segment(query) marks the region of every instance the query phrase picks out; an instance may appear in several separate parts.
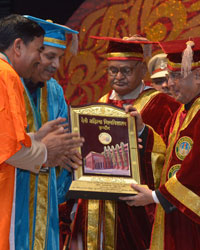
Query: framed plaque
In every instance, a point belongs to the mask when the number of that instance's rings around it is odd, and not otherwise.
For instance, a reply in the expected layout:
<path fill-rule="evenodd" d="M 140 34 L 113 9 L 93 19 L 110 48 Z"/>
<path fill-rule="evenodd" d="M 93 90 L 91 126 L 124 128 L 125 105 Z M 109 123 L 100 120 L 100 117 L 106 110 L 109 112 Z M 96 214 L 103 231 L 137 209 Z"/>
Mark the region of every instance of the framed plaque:
<path fill-rule="evenodd" d="M 74 178 L 68 192 L 67 197 L 72 198 L 97 199 L 110 200 L 118 199 L 119 196 L 124 196 L 136 194 L 137 192 L 130 187 L 131 182 L 140 184 L 139 159 L 138 149 L 137 134 L 135 118 L 126 113 L 123 109 L 107 104 L 99 103 L 97 104 L 87 105 L 75 107 L 70 107 L 70 120 L 71 132 L 77 132 L 86 139 L 82 147 L 78 149 L 83 158 L 83 164 L 78 170 L 74 171 Z"/>

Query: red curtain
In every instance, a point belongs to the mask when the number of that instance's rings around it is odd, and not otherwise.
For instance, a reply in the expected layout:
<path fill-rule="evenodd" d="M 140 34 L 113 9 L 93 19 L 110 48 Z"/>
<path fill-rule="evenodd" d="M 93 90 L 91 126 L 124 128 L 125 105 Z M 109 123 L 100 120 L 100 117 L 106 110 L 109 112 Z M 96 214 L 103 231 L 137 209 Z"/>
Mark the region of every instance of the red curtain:
<path fill-rule="evenodd" d="M 179 39 L 184 39 L 200 35 L 200 1 L 194 0 L 104 0 L 86 0 L 72 16 L 66 24 L 68 26 L 79 31 L 79 51 L 77 56 L 73 56 L 70 52 L 71 36 L 67 37 L 68 41 L 68 46 L 59 71 L 57 72 L 56 77 L 59 82 L 63 87 L 66 99 L 70 104 L 75 105 L 90 103 L 96 101 L 110 89 L 106 77 L 106 64 L 105 55 L 107 42 L 103 41 L 97 41 L 88 37 L 91 35 L 118 37 L 122 37 L 132 35 L 137 33 L 145 36 L 150 40 L 159 41 Z M 160 47 L 154 47 L 153 54 L 161 52 Z M 148 74 L 146 79 L 148 82 Z"/>

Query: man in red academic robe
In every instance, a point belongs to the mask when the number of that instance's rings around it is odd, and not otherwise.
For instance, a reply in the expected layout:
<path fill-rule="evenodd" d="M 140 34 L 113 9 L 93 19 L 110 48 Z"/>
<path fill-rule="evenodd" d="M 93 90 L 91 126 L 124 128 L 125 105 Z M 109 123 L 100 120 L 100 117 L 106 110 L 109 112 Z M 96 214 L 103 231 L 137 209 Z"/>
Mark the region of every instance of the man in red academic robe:
<path fill-rule="evenodd" d="M 165 128 L 163 137 L 167 146 L 165 160 L 161 177 L 160 186 L 156 191 L 141 188 L 136 185 L 132 185 L 140 193 L 134 197 L 130 197 L 120 198 L 127 201 L 130 206 L 143 206 L 148 204 L 157 203 L 154 223 L 151 240 L 151 250 L 177 250 L 200 249 L 200 170 L 199 166 L 200 162 L 200 151 L 199 147 L 200 125 L 200 38 L 193 38 L 192 41 L 183 40 L 181 41 L 165 42 L 161 43 L 161 47 L 168 56 L 169 85 L 172 89 L 176 99 L 184 104 L 171 118 Z M 155 133 L 146 125 L 142 135 L 143 139 L 148 133 L 149 142 L 155 143 L 153 139 Z M 141 121 L 137 113 L 138 120 Z"/>
<path fill-rule="evenodd" d="M 107 51 L 108 69 L 108 77 L 112 90 L 98 101 L 115 105 L 120 107 L 124 107 L 128 104 L 132 104 L 142 115 L 143 120 L 149 125 L 158 133 L 162 133 L 166 122 L 169 118 L 178 108 L 180 104 L 168 95 L 161 93 L 150 87 L 144 85 L 143 79 L 146 73 L 146 64 L 144 60 L 143 50 L 142 46 L 148 46 L 152 43 L 141 37 L 135 36 L 135 37 L 123 39 L 113 38 L 97 37 L 97 39 L 110 40 Z M 146 207 L 137 208 L 128 206 L 122 202 L 88 200 L 79 200 L 72 234 L 71 249 L 77 249 L 74 245 L 78 238 L 83 240 L 82 249 L 120 249 L 134 250 L 132 249 L 143 250 L 149 248 L 150 237 L 154 215 L 154 205 Z M 158 136 L 158 140 L 152 151 L 152 147 L 150 147 L 148 157 L 143 160 L 143 152 L 141 152 L 141 183 L 146 184 L 152 189 L 158 187 L 161 170 L 164 158 L 165 146 Z M 92 223 L 98 215 L 98 221 L 97 230 L 93 227 Z"/>

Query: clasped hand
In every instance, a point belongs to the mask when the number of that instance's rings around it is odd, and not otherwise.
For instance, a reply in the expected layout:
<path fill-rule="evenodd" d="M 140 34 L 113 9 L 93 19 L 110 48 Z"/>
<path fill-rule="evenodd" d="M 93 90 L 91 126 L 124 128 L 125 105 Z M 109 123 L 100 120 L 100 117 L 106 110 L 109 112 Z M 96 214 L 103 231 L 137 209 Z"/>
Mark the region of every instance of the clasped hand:
<path fill-rule="evenodd" d="M 84 137 L 80 137 L 78 133 L 69 133 L 67 128 L 69 124 L 65 123 L 66 119 L 64 118 L 57 118 L 56 120 L 50 121 L 44 124 L 34 135 L 35 139 L 44 143 L 47 149 L 47 161 L 44 165 L 48 167 L 53 167 L 58 165 L 67 169 L 71 172 L 71 168 L 75 169 L 82 164 L 82 158 L 80 154 L 77 149 L 77 148 L 82 146 L 84 141 Z"/>

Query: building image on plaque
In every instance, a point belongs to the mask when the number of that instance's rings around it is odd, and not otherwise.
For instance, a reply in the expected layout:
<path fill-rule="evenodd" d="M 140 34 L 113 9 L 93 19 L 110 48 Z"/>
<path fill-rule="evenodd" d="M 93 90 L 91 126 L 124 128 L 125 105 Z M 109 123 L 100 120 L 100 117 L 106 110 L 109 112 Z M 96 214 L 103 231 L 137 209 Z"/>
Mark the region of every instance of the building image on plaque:
<path fill-rule="evenodd" d="M 100 153 L 91 151 L 87 155 L 84 159 L 84 173 L 97 174 L 105 174 L 121 176 L 130 176 L 129 151 L 128 143 L 124 144 L 126 143 L 121 142 L 120 145 L 118 144 L 110 146 L 104 146 L 104 151 Z M 103 139 L 102 144 L 105 144 Z M 104 140 L 107 142 L 107 139 Z"/>
<path fill-rule="evenodd" d="M 83 174 L 88 175 L 99 175 L 127 177 L 131 177 L 130 153 L 129 136 L 127 126 L 127 118 L 121 117 L 101 117 L 93 115 L 89 115 L 81 114 L 79 117 L 79 127 L 81 135 L 86 139 L 84 145 L 81 149 L 81 154 L 83 158 Z"/>

